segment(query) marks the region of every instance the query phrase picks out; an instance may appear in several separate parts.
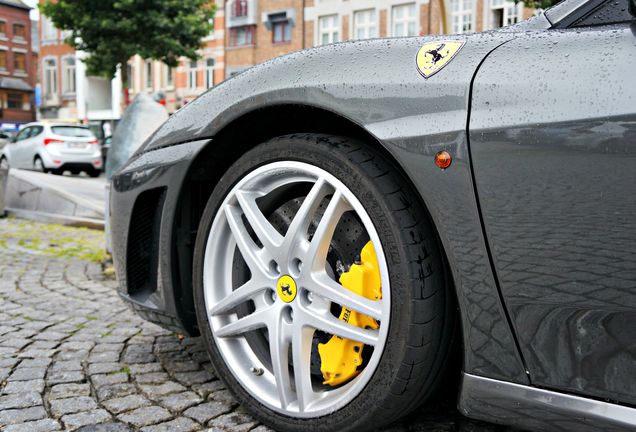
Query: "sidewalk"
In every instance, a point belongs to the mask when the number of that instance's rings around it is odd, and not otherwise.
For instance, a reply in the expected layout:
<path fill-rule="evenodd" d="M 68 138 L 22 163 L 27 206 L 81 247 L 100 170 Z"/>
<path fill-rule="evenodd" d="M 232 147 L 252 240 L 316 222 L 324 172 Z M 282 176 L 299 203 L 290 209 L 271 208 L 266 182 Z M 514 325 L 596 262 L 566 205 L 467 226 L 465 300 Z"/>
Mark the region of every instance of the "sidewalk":
<path fill-rule="evenodd" d="M 57 223 L 76 226 L 85 226 L 95 228 L 103 228 L 104 224 L 106 179 L 102 177 L 96 179 L 76 176 L 62 176 L 24 170 L 10 169 L 6 183 L 5 205 L 8 212 L 19 217 L 42 222 Z"/>
<path fill-rule="evenodd" d="M 196 431 L 271 432 L 244 412 L 225 387 L 209 361 L 204 347 L 198 338 L 184 338 L 144 321 L 127 308 L 116 293 L 116 281 L 103 275 L 101 264 L 103 257 L 103 231 L 44 224 L 3 217 L 0 221 L 0 429 L 4 432 L 21 432 L 67 430 L 116 432 L 123 431 Z M 429 413 L 417 412 L 387 430 L 394 432 L 419 431 L 493 432 L 506 430 L 500 427 L 470 420 L 459 415 L 452 401 L 434 402 Z"/>

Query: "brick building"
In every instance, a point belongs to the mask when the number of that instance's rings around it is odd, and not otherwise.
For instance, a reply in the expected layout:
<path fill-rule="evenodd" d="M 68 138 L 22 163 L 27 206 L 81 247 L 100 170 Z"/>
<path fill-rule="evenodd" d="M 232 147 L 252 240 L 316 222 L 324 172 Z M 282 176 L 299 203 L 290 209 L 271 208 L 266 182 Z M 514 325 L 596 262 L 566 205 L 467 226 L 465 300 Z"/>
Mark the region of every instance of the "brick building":
<path fill-rule="evenodd" d="M 0 0 L 0 129 L 16 129 L 21 124 L 35 120 L 34 93 L 36 78 L 37 61 L 32 48 L 32 34 L 30 16 L 30 8 L 20 0 Z"/>
<path fill-rule="evenodd" d="M 226 65 L 225 72 L 228 77 L 236 74 L 251 66 L 281 55 L 302 49 L 308 46 L 312 46 L 312 40 L 308 41 L 304 17 L 304 12 L 309 2 L 302 0 L 230 0 L 225 3 L 226 29 Z"/>
<path fill-rule="evenodd" d="M 440 0 L 227 0 L 225 5 L 226 41 L 226 76 L 231 76 L 268 59 L 304 48 L 336 42 L 355 39 L 442 34 L 446 28 L 448 33 L 465 33 L 497 28 L 518 22 L 532 15 L 534 11 L 524 7 L 522 2 L 517 3 L 507 0 L 446 0 L 444 4 Z M 446 22 L 442 17 L 444 9 Z"/>
<path fill-rule="evenodd" d="M 128 61 L 129 88 L 130 99 L 140 92 L 146 92 L 154 96 L 158 100 L 164 103 L 169 113 L 173 113 L 177 109 L 195 98 L 206 90 L 221 82 L 225 79 L 225 54 L 224 43 L 225 39 L 224 0 L 216 0 L 217 10 L 214 20 L 214 31 L 202 41 L 202 47 L 199 51 L 200 59 L 196 61 L 184 58 L 176 68 L 170 68 L 166 65 L 158 61 L 146 60 L 137 55 Z"/>
<path fill-rule="evenodd" d="M 535 11 L 524 7 L 523 2 L 516 3 L 508 0 L 434 0 L 307 0 L 304 11 L 306 23 L 306 40 L 313 41 L 313 45 L 320 45 L 339 41 L 380 37 L 397 37 L 447 33 L 452 34 L 485 31 L 516 23 L 533 15 Z M 308 46 L 313 46 L 309 41 Z"/>

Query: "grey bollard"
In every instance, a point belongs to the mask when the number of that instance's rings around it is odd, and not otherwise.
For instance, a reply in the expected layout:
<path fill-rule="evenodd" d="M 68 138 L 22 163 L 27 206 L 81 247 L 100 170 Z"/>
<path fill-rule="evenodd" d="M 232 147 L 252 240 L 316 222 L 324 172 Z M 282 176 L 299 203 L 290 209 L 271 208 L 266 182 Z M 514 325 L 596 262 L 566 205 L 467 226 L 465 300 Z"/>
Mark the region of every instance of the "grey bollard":
<path fill-rule="evenodd" d="M 5 214 L 5 204 L 6 206 L 5 200 L 7 184 L 9 176 L 9 169 L 0 168 L 0 217 L 3 217 Z"/>
<path fill-rule="evenodd" d="M 132 155 L 156 129 L 168 119 L 168 114 L 164 106 L 156 102 L 148 95 L 144 93 L 140 93 L 135 98 L 131 104 L 126 110 L 117 126 L 112 138 L 111 146 L 109 150 L 106 166 L 106 176 L 109 181 L 113 174 L 125 165 L 127 161 Z"/>

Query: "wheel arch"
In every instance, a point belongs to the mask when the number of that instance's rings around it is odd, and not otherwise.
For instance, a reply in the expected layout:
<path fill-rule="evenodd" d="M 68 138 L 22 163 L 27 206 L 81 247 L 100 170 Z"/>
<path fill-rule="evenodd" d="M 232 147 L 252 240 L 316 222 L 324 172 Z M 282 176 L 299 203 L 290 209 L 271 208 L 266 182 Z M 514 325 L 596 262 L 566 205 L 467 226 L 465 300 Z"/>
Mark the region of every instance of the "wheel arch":
<path fill-rule="evenodd" d="M 206 204 L 219 178 L 244 154 L 261 143 L 278 136 L 300 133 L 339 135 L 356 138 L 383 154 L 414 191 L 418 190 L 413 181 L 384 143 L 360 124 L 336 112 L 310 105 L 294 104 L 280 104 L 252 110 L 234 119 L 217 132 L 208 145 L 202 149 L 193 161 L 183 181 L 178 208 L 173 229 L 174 251 L 173 285 L 178 292 L 175 292 L 176 306 L 182 323 L 191 334 L 198 334 L 192 292 L 192 258 L 195 236 Z M 426 210 L 431 223 L 435 228 L 442 254 L 447 268 L 449 262 L 436 225 L 421 194 L 416 194 Z M 453 292 L 456 296 L 452 274 L 449 270 L 446 277 L 453 286 Z"/>

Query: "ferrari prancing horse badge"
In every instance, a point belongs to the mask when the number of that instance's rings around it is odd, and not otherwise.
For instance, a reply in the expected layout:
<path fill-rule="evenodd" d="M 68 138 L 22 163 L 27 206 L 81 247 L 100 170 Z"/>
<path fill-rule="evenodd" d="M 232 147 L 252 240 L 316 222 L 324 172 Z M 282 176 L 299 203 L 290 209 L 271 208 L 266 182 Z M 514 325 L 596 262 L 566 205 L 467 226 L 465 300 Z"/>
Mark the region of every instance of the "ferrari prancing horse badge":
<path fill-rule="evenodd" d="M 425 78 L 429 78 L 438 72 L 450 62 L 461 49 L 466 41 L 450 40 L 445 41 L 437 41 L 426 43 L 419 50 L 417 56 L 417 66 L 419 71 Z"/>

